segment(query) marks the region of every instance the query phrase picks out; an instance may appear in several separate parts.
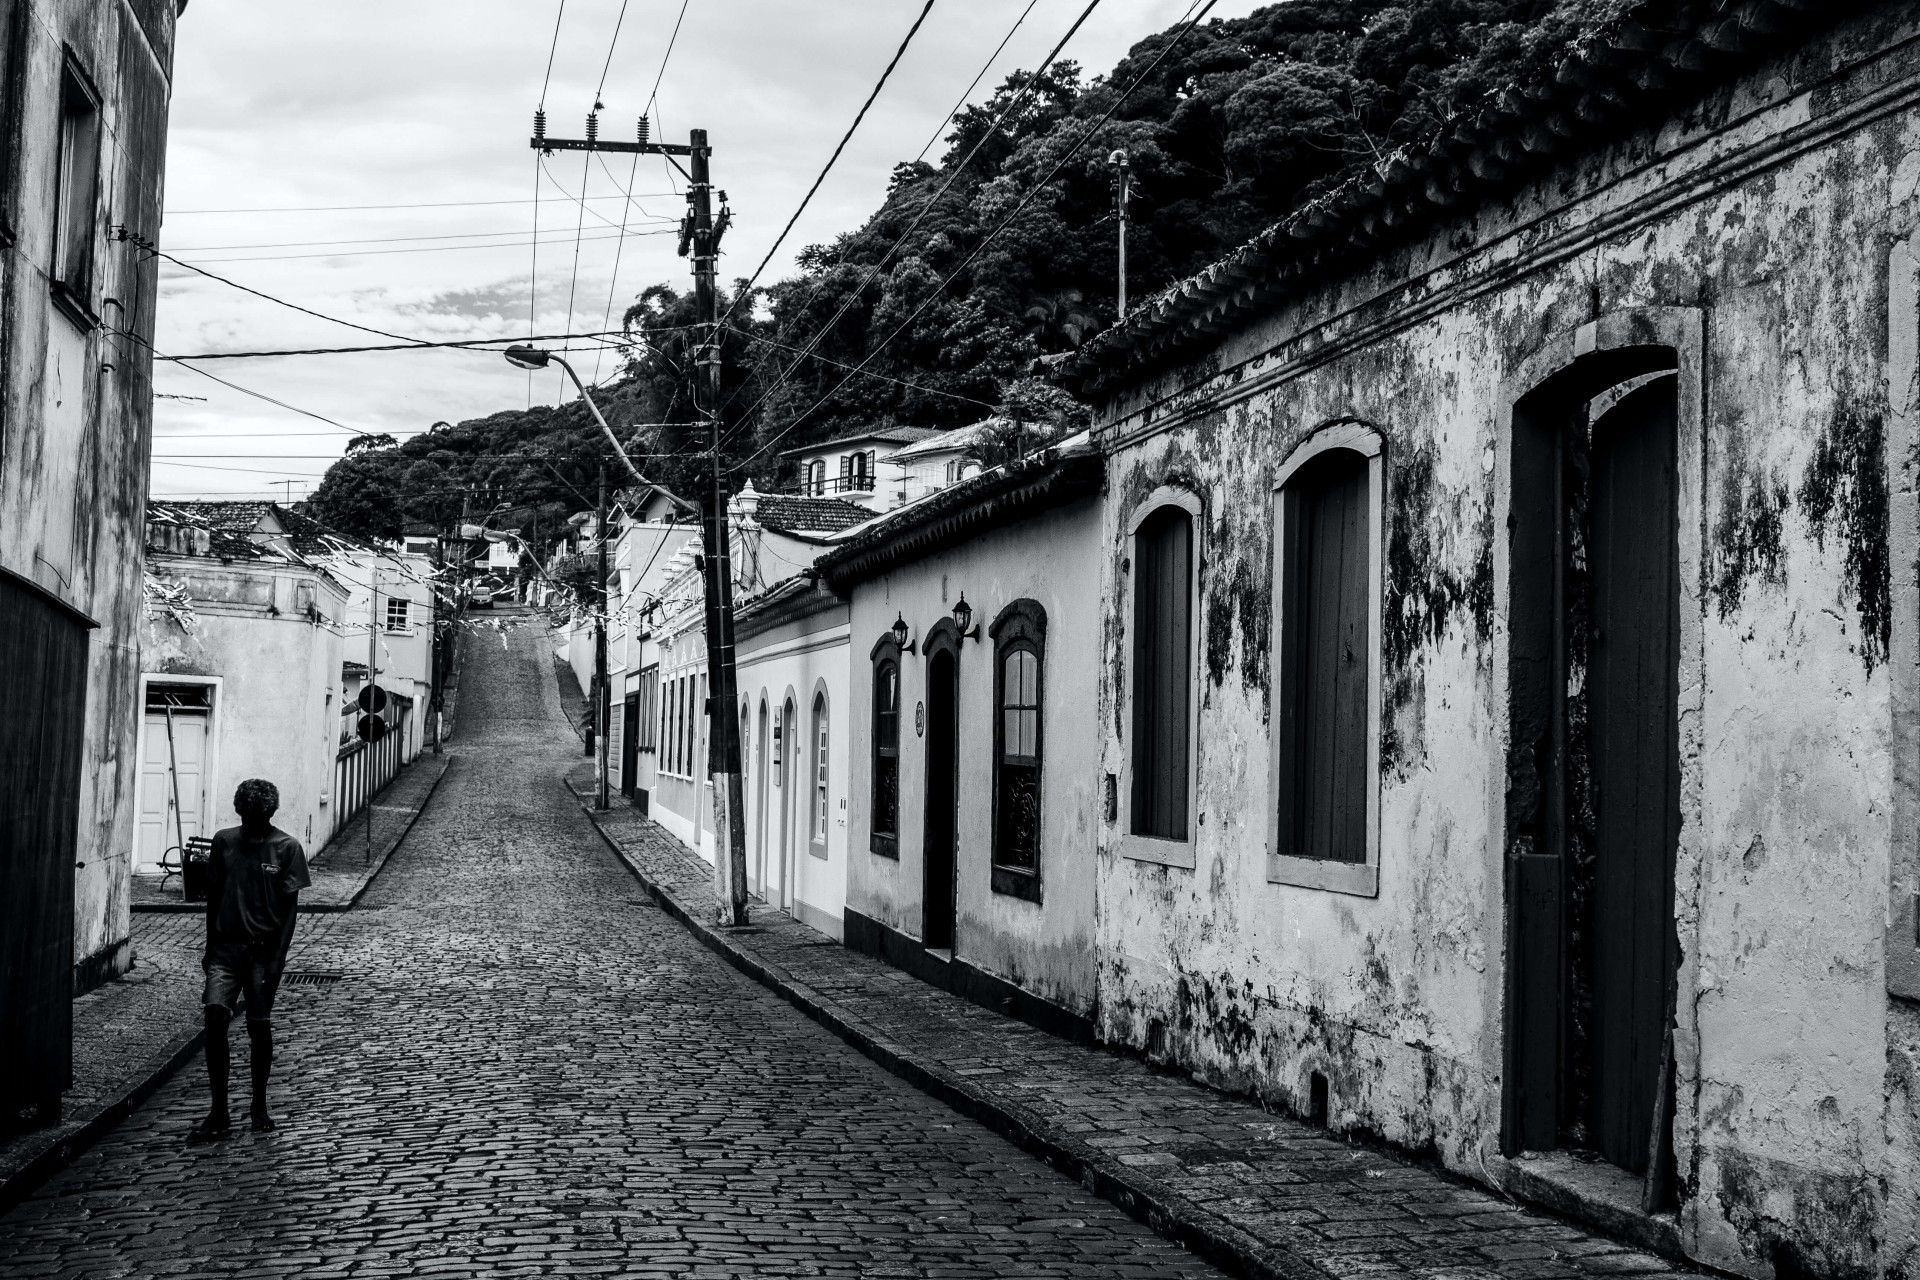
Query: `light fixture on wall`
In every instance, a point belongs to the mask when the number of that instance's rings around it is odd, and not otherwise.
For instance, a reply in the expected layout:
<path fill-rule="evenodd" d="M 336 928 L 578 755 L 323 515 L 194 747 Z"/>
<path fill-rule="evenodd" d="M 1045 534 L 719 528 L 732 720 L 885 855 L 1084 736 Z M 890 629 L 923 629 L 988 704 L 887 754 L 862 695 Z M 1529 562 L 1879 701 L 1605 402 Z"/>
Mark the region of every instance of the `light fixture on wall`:
<path fill-rule="evenodd" d="M 903 614 L 898 614 L 895 622 L 891 628 L 891 633 L 899 649 L 904 653 L 912 653 L 916 651 L 915 646 L 912 642 L 912 633 L 910 625 L 905 622 Z"/>
<path fill-rule="evenodd" d="M 952 611 L 952 615 L 962 639 L 978 637 L 978 630 L 973 624 L 973 609 L 966 601 L 963 593 L 961 593 Z"/>

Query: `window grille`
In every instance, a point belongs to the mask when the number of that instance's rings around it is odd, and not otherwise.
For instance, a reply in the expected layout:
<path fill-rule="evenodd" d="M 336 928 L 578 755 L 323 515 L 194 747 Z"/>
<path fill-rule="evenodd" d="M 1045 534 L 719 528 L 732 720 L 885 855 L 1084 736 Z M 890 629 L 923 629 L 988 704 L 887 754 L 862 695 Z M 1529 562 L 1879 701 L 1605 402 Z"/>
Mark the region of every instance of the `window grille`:
<path fill-rule="evenodd" d="M 1193 519 L 1185 508 L 1167 505 L 1153 512 L 1137 529 L 1134 555 L 1133 735 L 1131 829 L 1135 835 L 1178 841 L 1189 839 L 1190 708 L 1192 672 L 1191 608 Z"/>

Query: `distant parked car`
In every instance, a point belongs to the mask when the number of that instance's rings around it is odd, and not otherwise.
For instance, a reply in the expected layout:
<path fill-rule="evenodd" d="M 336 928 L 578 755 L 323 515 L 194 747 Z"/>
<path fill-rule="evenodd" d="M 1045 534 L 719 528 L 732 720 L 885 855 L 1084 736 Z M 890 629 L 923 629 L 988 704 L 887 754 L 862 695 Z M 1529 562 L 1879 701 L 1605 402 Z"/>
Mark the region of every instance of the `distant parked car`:
<path fill-rule="evenodd" d="M 475 583 L 469 588 L 468 599 L 470 607 L 477 608 L 492 608 L 494 604 L 494 593 L 492 589 L 484 584 Z"/>

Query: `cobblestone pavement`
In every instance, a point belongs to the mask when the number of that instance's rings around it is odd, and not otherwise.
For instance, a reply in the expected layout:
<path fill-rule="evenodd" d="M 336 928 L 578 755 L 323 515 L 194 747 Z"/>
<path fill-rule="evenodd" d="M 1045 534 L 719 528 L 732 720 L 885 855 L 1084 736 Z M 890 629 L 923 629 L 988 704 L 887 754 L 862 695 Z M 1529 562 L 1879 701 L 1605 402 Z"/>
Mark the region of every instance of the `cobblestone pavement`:
<path fill-rule="evenodd" d="M 205 1105 L 203 1072 L 187 1068 L 119 1129 L 0 1222 L 0 1276 L 198 1276 L 1203 1276 L 1206 1266 L 1040 1163 L 889 1075 L 705 949 L 647 899 L 599 840 L 559 781 L 580 746 L 562 721 L 544 638 L 529 629 L 471 649 L 458 757 L 424 816 L 354 911 L 305 921 L 292 968 L 345 975 L 329 985 L 287 985 L 276 1013 L 278 1132 L 189 1150 L 183 1134 Z M 247 1079 L 245 1037 L 234 1034 L 234 1078 Z"/>
<path fill-rule="evenodd" d="M 947 993 L 868 956 L 823 943 L 821 934 L 755 902 L 751 932 L 724 931 L 721 940 L 853 1033 L 933 1077 L 958 1096 L 980 1101 L 1086 1167 L 1102 1169 L 1119 1188 L 1214 1235 L 1251 1245 L 1244 1253 L 1280 1267 L 1303 1260 L 1327 1274 L 1452 1280 L 1695 1274 L 1691 1269 L 1519 1205 L 1378 1148 L 1349 1143 L 1330 1133 L 1151 1066 L 1135 1056 L 1076 1045 Z M 624 804 L 603 815 L 600 823 L 638 870 L 697 920 L 711 917 L 712 869 L 661 829 Z M 590 785 L 590 771 L 577 765 L 569 781 L 583 795 Z"/>

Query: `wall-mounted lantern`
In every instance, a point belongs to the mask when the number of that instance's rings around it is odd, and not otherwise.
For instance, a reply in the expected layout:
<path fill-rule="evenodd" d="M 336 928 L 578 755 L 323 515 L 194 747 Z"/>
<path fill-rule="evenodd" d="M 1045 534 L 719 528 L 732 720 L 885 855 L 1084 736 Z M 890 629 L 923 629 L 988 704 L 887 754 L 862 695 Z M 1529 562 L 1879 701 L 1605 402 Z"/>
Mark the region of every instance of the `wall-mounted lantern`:
<path fill-rule="evenodd" d="M 966 601 L 962 592 L 952 611 L 952 615 L 962 639 L 978 637 L 978 630 L 973 624 L 973 609 Z"/>
<path fill-rule="evenodd" d="M 899 649 L 904 653 L 912 653 L 916 651 L 915 646 L 912 641 L 912 629 L 904 620 L 903 614 L 899 614 L 891 628 L 891 633 Z"/>

